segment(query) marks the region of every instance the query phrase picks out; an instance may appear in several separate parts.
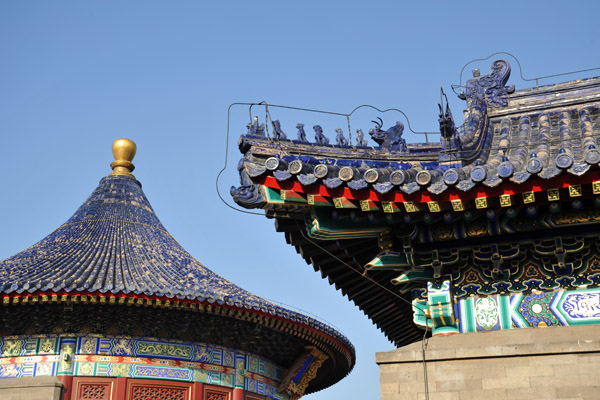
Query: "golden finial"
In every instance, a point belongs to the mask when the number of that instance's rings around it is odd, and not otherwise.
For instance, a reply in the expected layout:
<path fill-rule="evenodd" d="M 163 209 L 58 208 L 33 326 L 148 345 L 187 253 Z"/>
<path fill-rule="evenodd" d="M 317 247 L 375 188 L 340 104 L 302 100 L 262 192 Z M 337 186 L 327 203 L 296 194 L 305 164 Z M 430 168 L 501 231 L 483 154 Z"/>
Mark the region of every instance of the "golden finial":
<path fill-rule="evenodd" d="M 113 142 L 112 149 L 113 155 L 115 159 L 110 165 L 113 171 L 110 175 L 115 175 L 119 174 L 124 175 L 132 175 L 131 173 L 135 168 L 132 161 L 136 153 L 137 146 L 131 139 L 118 139 Z"/>

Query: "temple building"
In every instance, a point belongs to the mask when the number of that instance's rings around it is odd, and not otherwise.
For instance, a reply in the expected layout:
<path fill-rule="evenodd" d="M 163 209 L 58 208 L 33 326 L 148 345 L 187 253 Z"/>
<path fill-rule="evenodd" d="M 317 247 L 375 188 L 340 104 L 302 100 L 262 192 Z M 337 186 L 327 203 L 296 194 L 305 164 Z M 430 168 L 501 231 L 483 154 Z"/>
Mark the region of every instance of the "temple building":
<path fill-rule="evenodd" d="M 359 129 L 354 144 L 350 133 L 338 128 L 334 145 L 315 124 L 315 141 L 309 140 L 301 122 L 296 139 L 289 139 L 283 122 L 272 121 L 272 134 L 255 118 L 239 141 L 241 186 L 230 189 L 234 200 L 242 207 L 262 209 L 299 254 L 365 313 L 399 349 L 375 356 L 381 371 L 381 399 L 423 398 L 433 392 L 445 399 L 516 398 L 598 398 L 600 394 L 600 268 L 600 77 L 517 90 L 509 82 L 510 63 L 497 59 L 486 76 L 475 69 L 459 97 L 466 102 L 463 125 L 456 124 L 446 101 L 439 105 L 440 141 L 433 143 L 406 143 L 402 121 L 384 129 L 381 118 L 369 132 L 371 144 Z"/>
<path fill-rule="evenodd" d="M 132 172 L 136 145 L 128 139 L 118 139 L 113 145 L 113 172 L 102 179 L 96 189 L 70 219 L 36 244 L 0 262 L 0 398 L 6 400 L 26 399 L 31 400 L 264 400 L 268 399 L 295 400 L 308 393 L 324 389 L 346 376 L 355 364 L 355 353 L 352 344 L 339 332 L 315 319 L 267 301 L 244 290 L 208 269 L 183 249 L 159 221 Z"/>

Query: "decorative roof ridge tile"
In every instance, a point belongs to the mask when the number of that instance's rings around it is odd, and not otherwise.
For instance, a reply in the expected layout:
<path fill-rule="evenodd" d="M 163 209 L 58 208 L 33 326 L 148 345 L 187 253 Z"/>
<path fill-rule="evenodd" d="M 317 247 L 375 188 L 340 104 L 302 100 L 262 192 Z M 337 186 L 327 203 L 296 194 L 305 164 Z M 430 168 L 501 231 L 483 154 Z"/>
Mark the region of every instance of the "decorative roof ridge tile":
<path fill-rule="evenodd" d="M 318 179 L 314 174 L 310 173 L 311 174 L 299 174 L 297 179 L 302 185 L 307 186 L 316 183 Z"/>
<path fill-rule="evenodd" d="M 513 182 L 519 184 L 523 183 L 531 177 L 531 173 L 524 171 L 520 171 L 518 172 L 513 174 L 513 176 L 508 179 Z"/>
<path fill-rule="evenodd" d="M 489 177 L 485 180 L 483 182 L 484 185 L 491 188 L 496 187 L 502 183 L 503 179 L 497 176 L 493 176 Z"/>
<path fill-rule="evenodd" d="M 370 185 L 363 179 L 354 179 L 348 182 L 347 183 L 348 187 L 354 190 L 359 190 L 367 188 Z"/>
<path fill-rule="evenodd" d="M 382 194 L 388 193 L 390 191 L 395 187 L 391 184 L 392 183 L 386 182 L 382 183 L 377 183 L 373 185 L 374 190 L 379 193 Z"/>
<path fill-rule="evenodd" d="M 245 135 L 241 135 L 240 140 L 243 144 L 243 148 L 251 149 L 254 146 L 275 150 L 279 153 L 290 154 L 299 154 L 325 158 L 332 157 L 340 159 L 354 159 L 358 158 L 379 161 L 394 161 L 400 158 L 410 161 L 415 162 L 422 160 L 426 162 L 438 161 L 438 153 L 441 149 L 441 143 L 412 143 L 408 144 L 408 151 L 404 152 L 391 149 L 384 149 L 377 147 L 335 146 L 314 143 L 308 144 L 295 143 L 287 140 L 275 142 L 270 141 L 266 138 Z"/>
<path fill-rule="evenodd" d="M 255 163 L 248 162 L 244 164 L 244 168 L 248 175 L 253 178 L 261 175 L 267 171 L 267 170 L 266 166 L 257 164 Z"/>
<path fill-rule="evenodd" d="M 584 163 L 577 163 L 579 164 L 574 164 L 566 171 L 572 174 L 577 176 L 581 176 L 583 175 L 588 171 L 590 170 L 591 166 L 590 164 Z"/>
<path fill-rule="evenodd" d="M 404 193 L 411 194 L 416 192 L 420 190 L 421 187 L 415 182 L 410 182 L 401 186 L 400 185 L 400 190 L 404 192 Z"/>
<path fill-rule="evenodd" d="M 331 189 L 334 189 L 341 186 L 344 182 L 339 178 L 338 177 L 335 177 L 331 178 L 327 178 L 323 180 L 325 186 Z"/>
<path fill-rule="evenodd" d="M 542 170 L 540 174 L 539 172 L 538 175 L 539 176 L 544 179 L 550 179 L 555 177 L 561 174 L 561 170 L 557 167 L 554 165 L 550 165 Z"/>
<path fill-rule="evenodd" d="M 292 174 L 287 171 L 282 171 L 276 170 L 272 172 L 274 176 L 278 181 L 285 181 L 291 178 L 292 176 Z"/>
<path fill-rule="evenodd" d="M 580 79 L 557 83 L 553 83 L 545 85 L 515 90 L 510 97 L 514 98 L 523 96 L 527 97 L 541 93 L 563 91 L 571 91 L 580 89 L 581 87 L 600 86 L 600 77 L 589 77 L 591 78 Z"/>
<path fill-rule="evenodd" d="M 466 180 L 461 180 L 456 186 L 458 189 L 464 192 L 466 192 L 476 186 L 476 183 L 474 182 L 470 179 L 464 179 Z"/>
<path fill-rule="evenodd" d="M 442 193 L 449 188 L 448 187 L 445 183 L 444 183 L 440 181 L 435 183 L 434 183 L 427 187 L 427 189 L 429 192 L 437 195 Z"/>

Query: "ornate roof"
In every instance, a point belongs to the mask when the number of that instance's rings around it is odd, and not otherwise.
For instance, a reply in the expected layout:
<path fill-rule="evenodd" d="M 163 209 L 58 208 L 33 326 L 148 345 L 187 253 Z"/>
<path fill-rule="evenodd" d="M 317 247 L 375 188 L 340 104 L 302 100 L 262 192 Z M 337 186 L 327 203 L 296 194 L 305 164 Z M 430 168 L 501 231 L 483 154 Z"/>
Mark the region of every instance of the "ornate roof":
<path fill-rule="evenodd" d="M 309 143 L 303 131 L 298 136 L 304 140 L 284 140 L 276 131 L 273 141 L 263 137 L 264 131 L 254 129 L 240 139 L 240 148 L 245 155 L 241 169 L 247 177 L 242 184 L 266 182 L 266 186 L 287 185 L 297 182 L 304 187 L 321 184 L 327 191 L 347 189 L 353 193 L 366 190 L 371 193 L 373 198 L 382 199 L 388 194 L 400 199 L 415 200 L 437 196 L 443 201 L 454 195 L 469 197 L 468 193 L 483 188 L 497 188 L 503 183 L 519 184 L 536 179 L 548 180 L 563 174 L 581 176 L 600 162 L 597 139 L 600 134 L 600 77 L 517 91 L 511 86 L 504 86 L 511 72 L 507 61 L 499 60 L 492 64 L 492 72 L 488 75 L 475 77 L 466 84 L 467 117 L 463 126 L 456 129 L 450 108 L 440 105 L 440 143 L 407 143 L 402 137 L 404 126 L 400 121 L 385 132 L 380 124 L 368 133 L 380 146 L 369 147 L 360 130 L 356 145 L 352 145 L 338 129 L 337 146 L 318 138 L 323 135 L 317 125 L 316 143 Z M 254 207 L 246 193 L 237 191 L 233 196 L 240 205 L 247 203 L 250 208 Z"/>
<path fill-rule="evenodd" d="M 507 84 L 510 72 L 509 62 L 497 60 L 488 75 L 480 75 L 477 69 L 459 97 L 466 101 L 465 122 L 457 126 L 447 104 L 439 104 L 440 141 L 436 143 L 407 143 L 402 136 L 404 125 L 400 121 L 385 131 L 380 121 L 368 134 L 378 146 L 371 146 L 361 129 L 354 144 L 337 129 L 336 144 L 330 144 L 319 125 L 315 125 L 315 143 L 310 143 L 300 123 L 297 140 L 288 140 L 279 123 L 273 125 L 273 137 L 256 121 L 248 125 L 248 132 L 240 137 L 239 144 L 243 157 L 239 164 L 241 186 L 231 188 L 232 197 L 241 207 L 265 209 L 267 217 L 275 218 L 277 228 L 310 264 L 353 301 L 399 346 L 421 339 L 423 333 L 413 325 L 411 301 L 422 295 L 425 278 L 438 279 L 449 274 L 459 274 L 463 265 L 481 264 L 487 275 L 479 290 L 488 294 L 503 293 L 512 281 L 498 282 L 497 274 L 514 276 L 502 270 L 510 264 L 519 270 L 526 254 L 546 260 L 539 243 L 554 243 L 555 237 L 578 243 L 577 233 L 588 235 L 597 230 L 596 204 L 600 204 L 600 152 L 600 77 L 519 90 Z M 549 279 L 547 287 L 562 285 Z"/>
<path fill-rule="evenodd" d="M 167 231 L 159 220 L 143 192 L 140 184 L 133 176 L 121 175 L 109 175 L 101 180 L 96 189 L 70 219 L 38 243 L 5 260 L 0 262 L 0 290 L 5 293 L 17 293 L 47 291 L 118 293 L 166 297 L 224 303 L 250 308 L 275 308 L 281 314 L 283 310 L 242 289 L 211 271 L 182 248 L 179 244 Z"/>
<path fill-rule="evenodd" d="M 70 219 L 39 242 L 15 255 L 0 262 L 0 294 L 4 299 L 4 304 L 29 303 L 86 303 L 145 305 L 164 308 L 170 306 L 213 314 L 204 318 L 212 324 L 210 330 L 198 327 L 198 332 L 206 332 L 206 337 L 189 336 L 201 340 L 220 341 L 214 319 L 218 320 L 224 330 L 235 331 L 236 320 L 250 322 L 238 329 L 246 335 L 259 335 L 257 328 L 253 333 L 251 326 L 262 325 L 277 331 L 279 336 L 295 336 L 290 352 L 303 351 L 302 343 L 319 347 L 331 358 L 328 373 L 332 376 L 318 379 L 307 390 L 312 391 L 329 385 L 340 379 L 351 370 L 355 360 L 354 349 L 348 339 L 339 332 L 315 319 L 269 302 L 239 287 L 210 270 L 188 253 L 168 232 L 159 220 L 142 190 L 142 186 L 131 173 L 135 144 L 122 138 L 113 145 L 116 161 L 112 163 L 113 173 L 101 179 L 99 185 Z M 278 362 L 290 363 L 298 354 L 280 354 L 269 349 L 266 339 L 262 349 L 254 349 L 257 353 L 270 355 Z M 225 343 L 230 346 L 247 347 L 257 346 L 253 338 L 233 338 L 227 333 L 221 337 L 239 343 Z M 82 311 L 80 319 L 85 320 L 90 311 Z M 157 311 L 153 312 L 157 319 L 167 310 Z M 136 319 L 129 315 L 128 320 Z"/>

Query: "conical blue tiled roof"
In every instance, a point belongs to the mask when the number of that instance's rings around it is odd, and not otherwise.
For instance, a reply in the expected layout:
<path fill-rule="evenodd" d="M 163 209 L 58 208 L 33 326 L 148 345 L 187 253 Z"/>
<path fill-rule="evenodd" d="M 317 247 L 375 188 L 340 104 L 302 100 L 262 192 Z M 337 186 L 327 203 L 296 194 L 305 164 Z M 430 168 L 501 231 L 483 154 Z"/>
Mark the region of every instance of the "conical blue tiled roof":
<path fill-rule="evenodd" d="M 353 351 L 351 343 L 338 331 L 315 319 L 269 302 L 241 288 L 210 270 L 188 253 L 168 232 L 158 218 L 143 191 L 141 185 L 131 173 L 133 166 L 130 161 L 118 160 L 111 165 L 115 171 L 102 179 L 96 189 L 70 219 L 39 242 L 15 255 L 0 262 L 0 295 L 15 296 L 56 293 L 67 294 L 94 294 L 135 296 L 147 296 L 229 306 L 273 316 L 312 327 L 335 338 Z"/>
<path fill-rule="evenodd" d="M 6 293 L 16 292 L 57 291 L 97 291 L 101 293 L 133 293 L 137 295 L 152 295 L 223 302 L 258 307 L 266 305 L 265 301 L 244 290 L 209 270 L 182 248 L 179 244 L 166 230 L 154 212 L 139 183 L 132 175 L 109 175 L 101 180 L 98 186 L 85 202 L 69 220 L 38 243 L 12 257 L 0 262 L 0 290 Z"/>
<path fill-rule="evenodd" d="M 135 143 L 121 138 L 113 146 L 115 160 L 111 165 L 113 172 L 102 179 L 97 187 L 71 218 L 39 242 L 15 255 L 0 262 L 0 302 L 6 306 L 1 323 L 8 334 L 63 332 L 74 334 L 91 331 L 95 333 L 118 332 L 123 335 L 139 335 L 140 328 L 149 335 L 229 346 L 263 356 L 287 368 L 311 346 L 316 346 L 325 358 L 316 378 L 310 378 L 309 392 L 322 389 L 342 379 L 353 367 L 355 360 L 354 348 L 347 338 L 335 329 L 315 319 L 272 303 L 244 290 L 210 270 L 184 250 L 163 226 L 142 190 L 141 185 L 132 174 Z M 29 304 L 33 307 L 13 307 L 19 304 Z"/>

